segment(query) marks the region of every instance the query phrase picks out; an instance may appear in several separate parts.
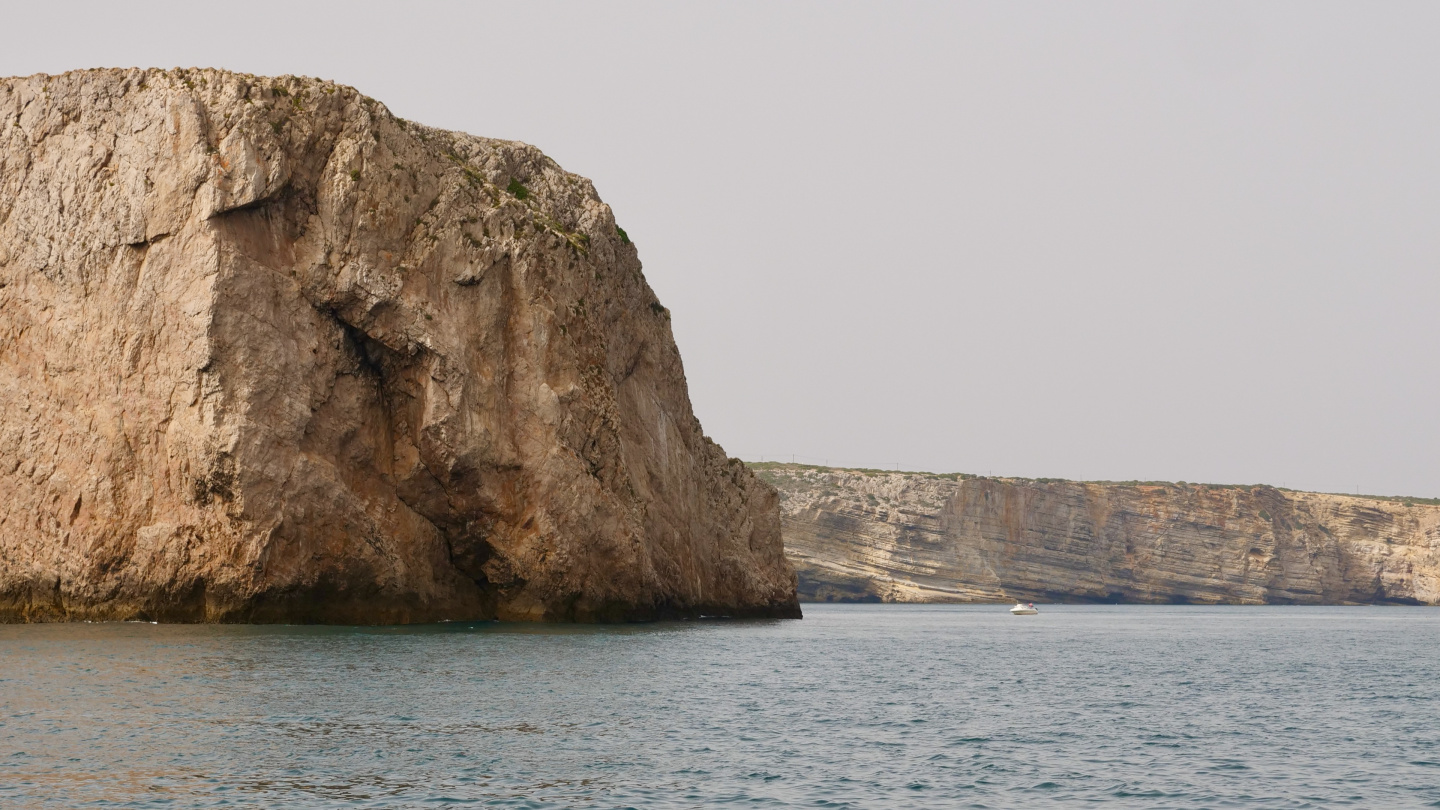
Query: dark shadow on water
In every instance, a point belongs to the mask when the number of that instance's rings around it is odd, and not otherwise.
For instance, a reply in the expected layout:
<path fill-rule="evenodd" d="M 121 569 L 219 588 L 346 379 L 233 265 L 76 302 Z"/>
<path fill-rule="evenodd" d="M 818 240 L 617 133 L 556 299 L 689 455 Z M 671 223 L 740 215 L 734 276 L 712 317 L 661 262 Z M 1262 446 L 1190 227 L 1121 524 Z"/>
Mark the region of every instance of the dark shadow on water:
<path fill-rule="evenodd" d="M 648 636 L 712 631 L 728 627 L 779 628 L 787 622 L 782 619 L 708 618 L 621 623 L 591 623 L 464 621 L 393 625 L 241 624 L 114 622 L 41 623 L 0 625 L 0 638 L 23 639 L 62 638 L 119 639 L 240 638 L 263 637 L 279 638 L 408 637 L 431 637 L 480 635 L 576 637 L 595 636 Z"/>
<path fill-rule="evenodd" d="M 750 619 L 702 618 L 691 620 L 671 620 L 652 622 L 608 623 L 514 622 L 491 621 L 473 622 L 443 622 L 427 624 L 334 627 L 282 626 L 288 630 L 315 630 L 366 635 L 401 635 L 412 636 L 462 634 L 494 634 L 539 636 L 638 635 L 651 635 L 669 633 L 683 633 L 729 626 L 762 627 L 783 625 L 786 620 L 776 619 Z M 264 632 L 273 628 L 252 625 L 248 627 Z"/>

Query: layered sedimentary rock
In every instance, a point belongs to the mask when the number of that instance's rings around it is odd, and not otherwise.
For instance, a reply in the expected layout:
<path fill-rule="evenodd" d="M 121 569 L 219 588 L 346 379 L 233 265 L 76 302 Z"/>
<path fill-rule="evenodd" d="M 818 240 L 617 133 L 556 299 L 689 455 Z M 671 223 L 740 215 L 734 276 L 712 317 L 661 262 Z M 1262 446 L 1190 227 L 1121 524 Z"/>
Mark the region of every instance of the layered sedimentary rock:
<path fill-rule="evenodd" d="M 667 313 L 644 280 L 635 249 L 591 186 L 528 145 L 432 129 L 402 120 L 348 87 L 296 77 L 271 79 L 213 71 L 110 70 L 0 81 L 0 618 L 396 622 L 487 617 L 526 619 L 640 619 L 671 615 L 798 615 L 793 574 L 782 553 L 775 493 L 703 435 L 691 408 Z"/>
<path fill-rule="evenodd" d="M 1440 505 L 1408 499 L 1367 498 L 1287 491 L 1265 486 L 1246 487 L 1046 481 L 760 465 L 759 474 L 779 489 L 786 548 L 799 574 L 802 599 L 824 601 L 966 602 L 1011 600 L 1264 604 L 1440 603 Z"/>

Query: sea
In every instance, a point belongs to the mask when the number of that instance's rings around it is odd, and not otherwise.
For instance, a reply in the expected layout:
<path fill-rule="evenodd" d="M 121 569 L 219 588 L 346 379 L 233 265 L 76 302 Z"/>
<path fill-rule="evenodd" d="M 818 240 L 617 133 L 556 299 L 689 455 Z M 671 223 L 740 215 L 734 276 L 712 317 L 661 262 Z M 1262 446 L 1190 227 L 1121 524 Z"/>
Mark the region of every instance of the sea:
<path fill-rule="evenodd" d="M 1010 616 L 1006 606 L 806 605 L 802 621 L 703 621 L 607 626 L 459 623 L 390 627 L 160 625 L 117 623 L 0 626 L 0 808 L 298 808 L 569 807 L 1042 808 L 1389 808 L 1440 807 L 1440 609 L 1409 607 L 1040 606 L 1039 616 Z"/>

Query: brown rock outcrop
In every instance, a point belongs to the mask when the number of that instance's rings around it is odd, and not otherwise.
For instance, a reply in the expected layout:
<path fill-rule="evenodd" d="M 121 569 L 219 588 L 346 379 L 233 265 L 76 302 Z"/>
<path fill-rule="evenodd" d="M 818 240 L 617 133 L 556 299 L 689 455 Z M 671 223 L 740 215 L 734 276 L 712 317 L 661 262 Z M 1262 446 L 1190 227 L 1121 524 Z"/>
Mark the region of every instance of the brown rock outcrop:
<path fill-rule="evenodd" d="M 759 475 L 779 488 L 786 549 L 799 574 L 802 599 L 814 601 L 986 602 L 1012 599 L 1157 603 L 1440 604 L 1440 505 L 1430 502 L 1294 492 L 1263 486 L 1250 487 L 1050 481 L 814 468 L 759 464 Z"/>
<path fill-rule="evenodd" d="M 798 616 L 793 573 L 783 557 L 775 493 L 703 435 L 692 411 L 668 316 L 641 275 L 637 253 L 591 185 L 527 145 L 437 130 L 404 121 L 350 88 L 300 77 L 264 78 L 217 71 L 96 70 L 0 82 L 0 620 L 150 618 L 163 620 L 401 622 L 488 617 L 568 620 L 635 619 L 703 614 Z"/>

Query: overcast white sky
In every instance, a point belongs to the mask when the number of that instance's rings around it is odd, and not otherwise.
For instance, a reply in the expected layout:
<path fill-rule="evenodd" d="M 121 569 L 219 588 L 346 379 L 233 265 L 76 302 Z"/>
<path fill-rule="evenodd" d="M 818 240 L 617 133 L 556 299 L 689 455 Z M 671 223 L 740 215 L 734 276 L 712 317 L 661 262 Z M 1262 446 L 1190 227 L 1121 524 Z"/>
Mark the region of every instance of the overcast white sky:
<path fill-rule="evenodd" d="M 1440 3 L 1210 3 L 1186 3 L 416 3 L 7 3 L 0 76 L 99 66 L 212 66 L 262 74 L 299 73 L 349 83 L 417 122 L 537 144 L 569 170 L 590 176 L 638 246 L 651 284 L 671 310 L 697 413 L 711 436 L 740 457 L 1036 476 L 1272 483 L 1317 490 L 1440 496 Z"/>

